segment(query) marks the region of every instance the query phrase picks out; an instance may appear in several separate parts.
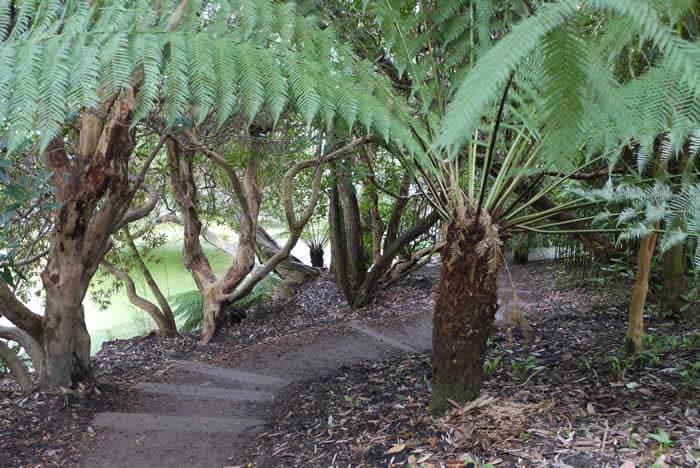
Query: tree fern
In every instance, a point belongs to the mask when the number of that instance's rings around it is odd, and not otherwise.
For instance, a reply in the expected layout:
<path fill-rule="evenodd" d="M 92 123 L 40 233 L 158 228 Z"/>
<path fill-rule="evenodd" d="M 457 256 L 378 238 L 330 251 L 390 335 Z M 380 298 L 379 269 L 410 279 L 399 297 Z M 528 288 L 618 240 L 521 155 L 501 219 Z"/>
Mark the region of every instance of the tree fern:
<path fill-rule="evenodd" d="M 59 133 L 66 118 L 66 110 L 65 99 L 61 98 L 66 94 L 68 89 L 69 68 L 68 57 L 69 59 L 68 45 L 58 41 L 52 40 L 44 51 L 44 55 L 41 59 L 42 65 L 42 70 L 39 82 L 39 89 L 40 97 L 38 117 L 38 124 L 44 131 L 41 140 L 41 148 L 43 149 L 53 136 Z"/>
<path fill-rule="evenodd" d="M 278 58 L 272 50 L 263 50 L 261 53 L 260 68 L 265 80 L 265 88 L 267 92 L 265 99 L 265 106 L 272 116 L 275 124 L 285 108 L 288 101 L 287 82 L 283 76 Z"/>
<path fill-rule="evenodd" d="M 201 123 L 207 116 L 215 104 L 216 85 L 211 73 L 213 66 L 212 42 L 209 37 L 201 35 L 194 35 L 190 44 L 189 55 L 188 77 L 191 94 L 191 101 L 195 118 L 195 123 Z"/>
<path fill-rule="evenodd" d="M 160 85 L 161 77 L 162 53 L 162 46 L 159 36 L 155 34 L 147 34 L 149 35 L 137 36 L 134 42 L 134 57 L 132 59 L 137 67 L 142 67 L 143 71 L 143 82 L 141 89 L 136 98 L 135 121 L 139 121 L 155 108 L 158 97 L 158 89 Z"/>
<path fill-rule="evenodd" d="M 9 129 L 8 151 L 16 150 L 25 139 L 34 129 L 34 118 L 39 98 L 38 89 L 40 70 L 41 49 L 36 42 L 27 42 L 17 50 L 17 61 L 9 101 Z M 4 96 L 0 100 L 4 100 L 8 98 Z"/>
<path fill-rule="evenodd" d="M 187 74 L 188 68 L 188 56 L 187 37 L 180 34 L 170 34 L 168 42 L 168 59 L 164 70 L 165 88 L 165 115 L 168 121 L 172 123 L 181 116 L 185 110 L 185 106 L 189 98 L 189 90 Z"/>
<path fill-rule="evenodd" d="M 237 66 L 239 77 L 239 86 L 243 110 L 249 121 L 252 121 L 255 116 L 263 106 L 265 99 L 265 90 L 259 62 L 254 57 L 255 53 L 248 44 L 243 44 L 237 48 L 238 59 Z"/>
<path fill-rule="evenodd" d="M 460 141 L 471 132 L 471 128 L 476 120 L 481 117 L 487 104 L 491 102 L 518 64 L 540 44 L 543 37 L 563 23 L 577 8 L 576 2 L 565 1 L 546 7 L 537 15 L 524 20 L 513 28 L 512 32 L 508 34 L 477 61 L 474 67 L 460 84 L 449 110 L 444 120 L 442 133 L 439 142 L 444 145 Z M 478 93 L 473 91 L 479 89 Z"/>
<path fill-rule="evenodd" d="M 306 123 L 311 123 L 316 115 L 320 108 L 320 97 L 317 91 L 317 83 L 315 77 L 308 68 L 303 65 L 303 61 L 299 58 L 293 56 L 288 59 L 287 66 L 291 93 L 294 99 L 295 105 L 298 111 Z"/>
<path fill-rule="evenodd" d="M 317 17 L 299 15 L 293 4 L 250 0 L 232 0 L 219 3 L 187 2 L 183 16 L 173 23 L 171 16 L 181 2 L 170 0 L 157 4 L 144 0 L 119 0 L 96 7 L 86 0 L 64 3 L 47 0 L 22 3 L 0 52 L 0 105 L 9 122 L 13 150 L 35 130 L 47 141 L 59 131 L 61 119 L 58 110 L 63 109 L 64 117 L 73 116 L 86 107 L 97 107 L 102 99 L 109 99 L 122 89 L 134 86 L 136 98 L 135 122 L 154 111 L 161 111 L 171 125 L 183 117 L 196 123 L 214 114 L 220 126 L 238 112 L 250 122 L 264 109 L 276 120 L 287 110 L 298 112 L 309 125 L 322 113 L 321 124 L 330 126 L 339 115 L 348 128 L 360 119 L 368 129 L 375 122 L 384 138 L 390 138 L 393 124 L 385 109 L 386 99 L 365 88 L 366 79 L 346 45 L 339 43 L 332 28 L 322 27 Z M 70 52 L 67 82 L 61 67 L 54 83 L 39 86 L 39 60 L 51 53 L 49 47 Z M 353 97 L 362 95 L 362 105 Z M 53 11 L 48 17 L 41 12 Z M 59 63 L 67 59 L 62 54 Z"/>
<path fill-rule="evenodd" d="M 216 114 L 219 125 L 222 125 L 230 116 L 234 111 L 238 97 L 238 71 L 236 57 L 236 50 L 226 40 L 218 39 L 214 43 L 214 70 L 216 78 L 216 99 L 218 104 Z"/>

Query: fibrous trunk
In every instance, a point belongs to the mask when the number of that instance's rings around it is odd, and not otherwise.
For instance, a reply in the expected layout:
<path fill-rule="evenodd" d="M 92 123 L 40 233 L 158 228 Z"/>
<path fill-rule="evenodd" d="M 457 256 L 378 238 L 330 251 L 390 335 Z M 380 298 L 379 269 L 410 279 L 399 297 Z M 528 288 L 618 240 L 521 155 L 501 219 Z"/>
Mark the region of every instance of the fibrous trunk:
<path fill-rule="evenodd" d="M 447 228 L 446 241 L 442 255 L 443 259 L 435 306 L 433 330 L 433 385 L 430 411 L 437 414 L 445 409 L 449 399 L 458 402 L 471 401 L 479 396 L 483 378 L 482 368 L 487 349 L 487 341 L 497 307 L 497 290 L 496 271 L 488 255 L 478 254 L 477 247 L 483 236 L 478 226 L 465 227 L 452 224 Z"/>
<path fill-rule="evenodd" d="M 625 349 L 630 353 L 642 352 L 643 348 L 644 323 L 643 316 L 649 284 L 649 279 L 651 271 L 651 265 L 657 237 L 657 233 L 651 233 L 644 237 L 640 242 L 637 257 L 637 269 L 634 286 L 630 302 L 628 318 L 628 326 L 625 339 Z"/>
<path fill-rule="evenodd" d="M 310 249 L 310 258 L 312 266 L 318 268 L 324 268 L 324 252 L 322 247 L 312 246 Z"/>

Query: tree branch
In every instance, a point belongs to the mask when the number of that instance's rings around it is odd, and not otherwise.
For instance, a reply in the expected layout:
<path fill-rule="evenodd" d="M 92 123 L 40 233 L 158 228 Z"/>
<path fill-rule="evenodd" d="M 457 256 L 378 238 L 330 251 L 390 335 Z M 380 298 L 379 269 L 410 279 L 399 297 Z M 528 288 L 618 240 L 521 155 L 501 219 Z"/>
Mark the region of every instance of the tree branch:
<path fill-rule="evenodd" d="M 26 332 L 37 341 L 41 343 L 42 329 L 42 319 L 40 315 L 34 313 L 21 302 L 17 298 L 4 280 L 0 276 L 0 317 L 4 316 L 15 325 Z"/>
<path fill-rule="evenodd" d="M 157 189 L 150 184 L 140 183 L 141 188 L 148 193 L 148 198 L 144 204 L 138 208 L 127 212 L 112 228 L 112 232 L 115 232 L 128 224 L 143 218 L 153 211 L 158 202 L 160 193 Z"/>

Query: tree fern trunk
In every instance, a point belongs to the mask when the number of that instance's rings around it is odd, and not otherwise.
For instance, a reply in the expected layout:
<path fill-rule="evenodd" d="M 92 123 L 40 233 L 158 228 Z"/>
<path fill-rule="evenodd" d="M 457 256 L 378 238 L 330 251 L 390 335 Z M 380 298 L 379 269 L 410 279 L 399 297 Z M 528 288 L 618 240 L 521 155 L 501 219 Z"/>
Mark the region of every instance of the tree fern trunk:
<path fill-rule="evenodd" d="M 484 235 L 471 227 L 465 228 L 452 224 L 447 229 L 446 244 L 443 250 L 443 261 L 436 299 L 433 332 L 433 382 L 432 397 L 429 409 L 432 413 L 442 412 L 448 405 L 448 399 L 459 402 L 473 400 L 479 396 L 483 378 L 483 364 L 487 349 L 487 341 L 497 307 L 497 287 L 496 274 L 487 257 L 477 255 L 477 247 Z"/>
<path fill-rule="evenodd" d="M 316 268 L 324 268 L 324 251 L 322 247 L 312 246 L 310 249 L 310 257 L 311 265 Z"/>

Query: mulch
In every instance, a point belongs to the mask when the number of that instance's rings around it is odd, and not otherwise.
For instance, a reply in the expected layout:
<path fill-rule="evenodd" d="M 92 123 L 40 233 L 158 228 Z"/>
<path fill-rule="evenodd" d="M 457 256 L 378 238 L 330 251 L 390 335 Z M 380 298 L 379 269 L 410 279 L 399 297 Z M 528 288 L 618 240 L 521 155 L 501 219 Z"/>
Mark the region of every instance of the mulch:
<path fill-rule="evenodd" d="M 145 336 L 106 342 L 93 358 L 94 373 L 98 384 L 79 388 L 72 393 L 59 395 L 41 392 L 26 396 L 13 381 L 0 375 L 0 466 L 24 467 L 43 466 L 71 466 L 77 463 L 80 453 L 95 436 L 95 432 L 90 425 L 96 412 L 124 410 L 130 406 L 134 393 L 123 391 L 136 383 L 161 375 L 177 360 L 197 360 L 216 363 L 227 362 L 233 353 L 260 343 L 283 343 L 301 332 L 312 329 L 325 332 L 335 324 L 351 319 L 376 319 L 397 317 L 431 307 L 430 292 L 437 269 L 433 264 L 426 269 L 399 282 L 380 294 L 370 306 L 357 310 L 350 310 L 341 291 L 328 274 L 323 274 L 313 281 L 301 287 L 292 298 L 279 296 L 269 303 L 258 305 L 247 311 L 248 317 L 243 322 L 224 326 L 209 345 L 200 345 L 198 332 L 194 332 L 173 338 L 162 338 L 152 334 Z"/>
<path fill-rule="evenodd" d="M 516 336 L 512 341 L 500 330 L 491 338 L 488 368 L 490 374 L 479 399 L 467 405 L 456 405 L 442 417 L 430 417 L 425 410 L 430 398 L 431 362 L 427 352 L 340 369 L 335 375 L 289 387 L 273 409 L 277 423 L 255 441 L 246 459 L 251 466 L 395 466 L 426 467 L 489 466 L 625 466 L 700 466 L 700 323 L 673 323 L 656 316 L 648 317 L 646 352 L 634 359 L 627 358 L 619 349 L 624 335 L 629 285 L 606 283 L 605 288 L 572 284 L 566 272 L 545 264 L 514 268 L 513 275 L 535 286 L 541 299 L 526 312 L 535 337 L 529 346 Z M 556 290 L 554 284 L 567 285 L 565 290 Z"/>

